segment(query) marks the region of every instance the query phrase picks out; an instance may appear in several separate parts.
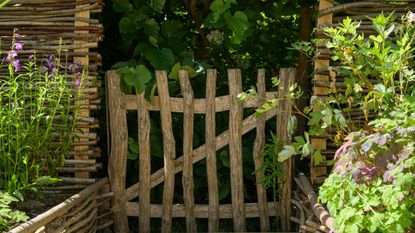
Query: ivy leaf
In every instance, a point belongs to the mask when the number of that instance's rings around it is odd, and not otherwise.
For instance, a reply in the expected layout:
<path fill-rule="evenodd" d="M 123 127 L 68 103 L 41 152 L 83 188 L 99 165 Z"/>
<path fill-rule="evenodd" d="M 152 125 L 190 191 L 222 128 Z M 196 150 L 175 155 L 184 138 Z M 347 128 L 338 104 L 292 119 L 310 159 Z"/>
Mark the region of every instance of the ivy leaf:
<path fill-rule="evenodd" d="M 161 12 L 163 9 L 165 5 L 166 1 L 167 0 L 147 0 L 147 4 L 153 9 L 158 12 Z"/>
<path fill-rule="evenodd" d="M 278 155 L 278 161 L 281 162 L 282 162 L 288 159 L 294 155 L 297 154 L 295 147 L 291 145 L 285 145 L 283 149 Z"/>
<path fill-rule="evenodd" d="M 168 76 L 169 79 L 178 80 L 179 78 L 179 74 L 177 73 L 181 70 L 186 70 L 188 74 L 189 78 L 192 78 L 197 76 L 197 72 L 191 67 L 187 65 L 183 66 L 180 65 L 180 63 L 176 63 L 172 68 L 172 69 Z"/>
<path fill-rule="evenodd" d="M 150 48 L 145 51 L 144 55 L 145 57 L 151 64 L 155 69 L 160 69 L 160 70 L 164 69 L 168 69 L 174 64 L 175 58 L 173 53 L 171 49 L 167 48 L 164 48 L 160 50 L 158 50 L 154 48 Z"/>
<path fill-rule="evenodd" d="M 232 15 L 228 12 L 225 13 L 224 16 L 227 23 L 228 27 L 232 32 L 231 41 L 234 44 L 239 44 L 245 39 L 246 35 L 246 31 L 247 31 L 249 27 L 249 23 L 248 18 L 245 13 L 241 11 L 237 11 L 234 15 Z"/>

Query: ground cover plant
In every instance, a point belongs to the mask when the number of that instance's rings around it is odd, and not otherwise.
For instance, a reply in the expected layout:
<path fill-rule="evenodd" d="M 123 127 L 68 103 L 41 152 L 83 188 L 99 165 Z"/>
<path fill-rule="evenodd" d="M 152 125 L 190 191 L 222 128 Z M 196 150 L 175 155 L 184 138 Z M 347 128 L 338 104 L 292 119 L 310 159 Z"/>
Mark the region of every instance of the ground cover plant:
<path fill-rule="evenodd" d="M 28 218 L 21 212 L 12 209 L 16 202 L 24 201 L 28 194 L 39 194 L 39 188 L 57 182 L 55 167 L 62 164 L 64 159 L 70 151 L 72 142 L 75 138 L 75 126 L 79 102 L 82 95 L 82 71 L 74 65 L 66 66 L 60 61 L 66 58 L 51 56 L 45 59 L 38 59 L 35 50 L 29 57 L 20 53 L 25 44 L 19 41 L 24 36 L 15 31 L 11 49 L 7 53 L 3 53 L 0 68 L 7 73 L 0 75 L 0 184 L 0 230 L 4 230 L 14 224 Z"/>

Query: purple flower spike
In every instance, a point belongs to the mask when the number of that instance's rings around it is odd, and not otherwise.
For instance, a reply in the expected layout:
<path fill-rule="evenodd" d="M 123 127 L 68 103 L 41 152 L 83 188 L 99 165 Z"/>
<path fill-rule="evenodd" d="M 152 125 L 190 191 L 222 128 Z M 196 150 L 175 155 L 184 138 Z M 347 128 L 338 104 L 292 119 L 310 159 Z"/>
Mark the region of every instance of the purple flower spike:
<path fill-rule="evenodd" d="M 8 54 L 5 59 L 6 62 L 10 62 L 14 59 L 13 58 L 17 57 L 17 54 L 15 50 L 11 50 Z"/>
<path fill-rule="evenodd" d="M 15 49 L 20 51 L 21 49 L 22 51 L 23 47 L 24 44 L 20 42 L 16 42 L 15 45 Z"/>
<path fill-rule="evenodd" d="M 14 71 L 17 72 L 19 72 L 21 68 L 20 61 L 18 60 L 14 60 L 12 63 L 13 68 L 14 66 Z"/>

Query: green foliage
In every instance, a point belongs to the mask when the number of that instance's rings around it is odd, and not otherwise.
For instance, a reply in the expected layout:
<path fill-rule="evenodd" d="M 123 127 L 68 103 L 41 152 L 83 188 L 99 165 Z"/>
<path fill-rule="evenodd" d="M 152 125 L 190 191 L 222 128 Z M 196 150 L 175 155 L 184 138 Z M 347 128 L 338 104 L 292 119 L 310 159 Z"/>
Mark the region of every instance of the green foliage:
<path fill-rule="evenodd" d="M 243 0 L 216 0 L 209 2 L 194 1 L 160 0 L 144 1 L 122 0 L 113 0 L 113 9 L 120 14 L 119 29 L 122 41 L 119 45 L 122 49 L 123 59 L 128 59 L 128 62 L 118 63 L 113 68 L 120 68 L 120 74 L 129 81 L 123 81 L 124 90 L 130 94 L 134 87 L 140 93 L 144 91 L 150 100 L 153 93 L 154 80 L 149 82 L 144 70 L 129 70 L 121 67 L 126 66 L 133 69 L 138 65 L 142 65 L 151 71 L 157 69 L 169 71 L 171 79 L 177 80 L 178 69 L 185 69 L 194 76 L 205 74 L 207 68 L 212 67 L 222 71 L 228 68 L 240 68 L 246 70 L 247 75 L 252 75 L 257 68 L 268 68 L 267 70 L 277 70 L 281 65 L 288 66 L 294 64 L 296 60 L 296 55 L 294 51 L 289 51 L 285 49 L 297 36 L 299 5 L 293 1 L 265 1 L 255 2 Z"/>
<path fill-rule="evenodd" d="M 13 210 L 10 205 L 21 200 L 7 193 L 0 192 L 0 230 L 2 231 L 6 230 L 10 227 L 17 223 L 26 221 L 29 219 L 27 215 L 24 212 Z"/>
<path fill-rule="evenodd" d="M 348 79 L 346 97 L 353 97 L 353 102 L 348 104 L 355 107 L 359 107 L 367 116 L 370 112 L 377 112 L 376 118 L 368 123 L 366 130 L 362 130 L 348 134 L 343 145 L 338 149 L 335 156 L 336 162 L 333 172 L 320 189 L 320 198 L 328 207 L 330 212 L 335 218 L 335 227 L 340 232 L 405 232 L 414 228 L 415 210 L 414 176 L 415 166 L 414 148 L 415 142 L 415 123 L 414 119 L 415 103 L 413 60 L 414 40 L 414 14 L 410 13 L 402 18 L 402 23 L 393 22 L 394 15 L 386 16 L 382 14 L 372 19 L 373 27 L 378 34 L 366 38 L 355 33 L 360 24 L 349 19 L 344 20 L 340 27 L 325 29 L 332 40 L 327 45 L 335 52 L 333 59 L 338 60 L 343 66 L 335 71 L 344 75 Z M 363 87 L 369 90 L 365 95 L 362 91 Z M 373 79 L 377 81 L 375 85 L 370 83 Z M 391 35 L 395 35 L 395 40 L 390 39 Z"/>

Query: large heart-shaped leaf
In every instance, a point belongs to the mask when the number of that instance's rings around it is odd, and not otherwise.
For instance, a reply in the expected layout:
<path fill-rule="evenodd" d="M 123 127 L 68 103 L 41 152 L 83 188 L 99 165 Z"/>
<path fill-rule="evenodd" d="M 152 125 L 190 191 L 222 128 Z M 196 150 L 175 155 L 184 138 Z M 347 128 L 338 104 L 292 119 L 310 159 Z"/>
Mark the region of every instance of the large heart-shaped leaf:
<path fill-rule="evenodd" d="M 130 67 L 127 72 L 124 72 L 124 80 L 128 86 L 129 85 L 135 87 L 135 89 L 137 93 L 141 93 L 145 91 L 146 87 L 146 85 L 152 78 L 151 72 L 143 65 L 138 65 L 136 68 Z"/>
<path fill-rule="evenodd" d="M 151 48 L 146 50 L 144 55 L 145 57 L 151 64 L 155 69 L 168 69 L 174 64 L 175 58 L 173 53 L 171 49 L 167 48 L 164 48 L 160 50 L 153 48 Z"/>

